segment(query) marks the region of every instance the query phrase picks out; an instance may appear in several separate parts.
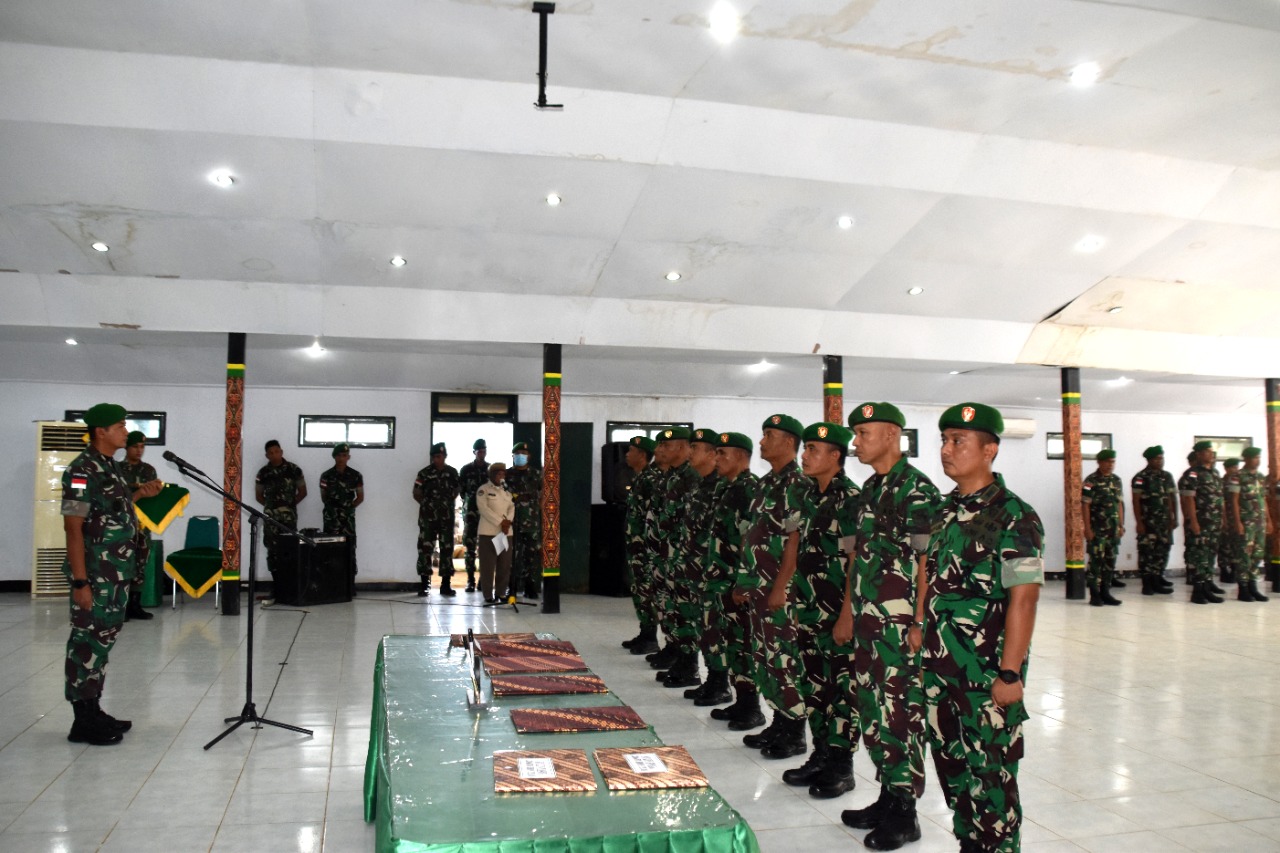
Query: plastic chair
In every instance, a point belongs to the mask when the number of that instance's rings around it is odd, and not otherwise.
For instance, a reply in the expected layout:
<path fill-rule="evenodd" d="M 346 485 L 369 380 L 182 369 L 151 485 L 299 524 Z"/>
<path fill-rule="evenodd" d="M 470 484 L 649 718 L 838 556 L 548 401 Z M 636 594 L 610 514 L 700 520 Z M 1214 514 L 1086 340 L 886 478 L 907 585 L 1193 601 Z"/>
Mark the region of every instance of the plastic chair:
<path fill-rule="evenodd" d="M 188 520 L 183 549 L 171 553 L 166 557 L 165 571 L 173 581 L 173 608 L 176 608 L 180 588 L 194 598 L 202 597 L 211 586 L 215 591 L 215 609 L 220 605 L 220 588 L 217 582 L 221 580 L 223 555 L 221 550 L 220 523 L 216 517 L 194 516 Z"/>

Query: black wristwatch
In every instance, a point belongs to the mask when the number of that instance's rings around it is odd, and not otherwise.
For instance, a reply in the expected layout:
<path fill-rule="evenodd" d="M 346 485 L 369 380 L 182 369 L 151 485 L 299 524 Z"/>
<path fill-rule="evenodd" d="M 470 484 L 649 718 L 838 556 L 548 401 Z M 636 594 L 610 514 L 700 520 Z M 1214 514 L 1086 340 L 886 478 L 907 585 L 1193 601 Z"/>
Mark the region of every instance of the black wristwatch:
<path fill-rule="evenodd" d="M 86 579 L 72 579 L 70 583 L 71 588 L 76 590 L 88 587 L 91 583 Z"/>
<path fill-rule="evenodd" d="M 1006 684 L 1013 684 L 1021 681 L 1021 676 L 1018 671 L 1009 669 L 1001 669 L 998 674 L 999 679 Z"/>

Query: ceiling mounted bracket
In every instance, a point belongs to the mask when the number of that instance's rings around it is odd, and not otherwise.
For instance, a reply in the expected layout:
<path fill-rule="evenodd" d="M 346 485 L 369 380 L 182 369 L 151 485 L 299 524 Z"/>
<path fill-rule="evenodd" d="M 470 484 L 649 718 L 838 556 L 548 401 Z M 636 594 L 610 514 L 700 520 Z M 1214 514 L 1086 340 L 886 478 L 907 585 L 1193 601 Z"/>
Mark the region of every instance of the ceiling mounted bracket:
<path fill-rule="evenodd" d="M 539 36 L 539 63 L 538 74 L 539 86 L 538 99 L 534 105 L 538 110 L 563 110 L 563 104 L 552 104 L 547 102 L 546 90 L 547 72 L 547 46 L 548 16 L 555 12 L 555 2 L 533 2 L 532 11 L 540 17 Z"/>

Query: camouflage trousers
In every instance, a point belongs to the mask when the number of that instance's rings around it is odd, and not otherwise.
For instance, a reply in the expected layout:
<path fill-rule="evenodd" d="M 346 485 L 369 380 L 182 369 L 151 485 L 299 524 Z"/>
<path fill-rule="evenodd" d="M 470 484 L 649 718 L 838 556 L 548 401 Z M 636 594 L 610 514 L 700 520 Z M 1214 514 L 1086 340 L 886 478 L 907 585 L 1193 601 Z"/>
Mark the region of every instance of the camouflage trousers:
<path fill-rule="evenodd" d="M 475 508 L 468 508 L 465 513 L 464 522 L 463 544 L 465 549 L 464 564 L 469 584 L 474 582 L 477 569 L 477 559 L 479 539 L 478 529 L 479 517 L 479 511 Z"/>
<path fill-rule="evenodd" d="M 1022 702 L 1001 710 L 991 699 L 990 688 L 946 679 L 926 669 L 924 675 L 928 727 L 927 733 L 936 773 L 947 803 L 953 812 L 953 831 L 958 840 L 972 839 L 980 843 L 983 850 L 1016 853 L 1020 848 L 1021 805 L 1017 782 L 1017 770 L 1024 748 L 1021 723 L 1028 717 Z"/>
<path fill-rule="evenodd" d="M 1187 572 L 1191 582 L 1196 583 L 1211 581 L 1219 542 L 1219 534 L 1217 530 L 1207 531 L 1203 528 L 1199 535 L 1187 531 L 1185 536 L 1184 555 Z"/>
<path fill-rule="evenodd" d="M 92 604 L 89 610 L 78 608 L 71 596 L 69 603 L 71 629 L 66 649 L 64 696 L 69 702 L 101 697 L 109 655 L 124 621 L 129 592 L 129 578 L 132 574 L 134 563 L 131 543 L 113 543 L 113 554 L 93 548 L 86 555 L 85 567 L 91 584 Z"/>
<path fill-rule="evenodd" d="M 527 535 L 523 531 L 517 530 L 512 549 L 512 566 L 511 589 L 517 593 L 521 591 L 533 594 L 540 594 L 542 583 L 542 562 L 541 541 L 539 536 Z"/>
<path fill-rule="evenodd" d="M 1138 559 L 1140 574 L 1145 577 L 1162 577 L 1167 567 L 1172 544 L 1172 536 L 1171 532 L 1157 533 L 1150 531 L 1138 537 Z"/>
<path fill-rule="evenodd" d="M 358 572 L 356 560 L 356 529 L 355 512 L 353 507 L 336 507 L 326 506 L 322 513 L 323 529 L 326 534 L 345 536 L 348 554 L 349 567 L 352 577 Z"/>
<path fill-rule="evenodd" d="M 1236 562 L 1237 570 L 1237 581 L 1243 583 L 1256 582 L 1263 578 L 1262 568 L 1266 557 L 1266 539 L 1265 524 L 1245 524 L 1245 533 L 1239 537 L 1239 549 Z"/>
<path fill-rule="evenodd" d="M 700 562 L 683 553 L 668 572 L 670 601 L 672 605 L 672 628 L 674 639 L 684 653 L 696 653 L 701 647 L 700 638 L 703 624 L 704 588 Z"/>
<path fill-rule="evenodd" d="M 920 652 L 911 652 L 907 642 L 910 618 L 891 620 L 867 607 L 855 622 L 855 650 L 854 665 L 857 688 L 857 701 L 864 744 L 877 769 L 877 776 L 882 786 L 910 792 L 917 800 L 923 795 L 925 784 L 924 760 L 925 744 L 925 702 Z"/>
<path fill-rule="evenodd" d="M 699 645 L 708 671 L 724 672 L 729 669 L 728 650 L 728 616 L 726 608 L 734 606 L 729 598 L 731 583 L 726 580 L 714 580 L 706 579 L 702 585 Z"/>
<path fill-rule="evenodd" d="M 264 524 L 263 529 L 263 540 L 266 551 L 267 567 L 273 576 L 279 570 L 289 571 L 291 557 L 297 550 L 293 548 L 291 538 L 271 524 Z M 283 507 L 264 510 L 265 514 L 290 530 L 297 530 L 297 516 L 295 507 Z"/>
<path fill-rule="evenodd" d="M 1088 584 L 1091 588 L 1099 585 L 1104 579 L 1109 582 L 1114 574 L 1116 566 L 1116 556 L 1120 539 L 1113 537 L 1096 536 L 1087 542 L 1088 565 L 1086 579 Z"/>
<path fill-rule="evenodd" d="M 1242 535 L 1224 530 L 1219 534 L 1218 551 L 1218 567 L 1225 578 L 1240 568 L 1240 558 L 1244 544 Z"/>
<path fill-rule="evenodd" d="M 771 613 L 767 610 L 764 591 L 757 591 L 750 602 L 751 630 L 753 641 L 754 672 L 759 693 L 774 710 L 789 720 L 803 719 L 806 714 L 806 704 L 798 686 L 805 678 L 797 643 L 797 631 L 790 603 Z"/>
<path fill-rule="evenodd" d="M 665 561 L 659 553 L 655 551 L 650 558 L 649 565 L 651 572 L 650 586 L 651 598 L 649 605 L 656 625 L 662 629 L 669 639 L 673 639 L 674 632 L 671 609 L 670 595 Z"/>
<path fill-rule="evenodd" d="M 148 531 L 140 529 L 133 542 L 135 556 L 131 575 L 122 579 L 125 581 L 140 586 L 145 579 L 146 568 L 151 554 L 151 539 Z"/>
<path fill-rule="evenodd" d="M 834 615 L 824 613 L 818 616 L 811 611 L 800 614 L 797 629 L 797 643 L 804 676 L 800 689 L 804 699 L 809 728 L 815 744 L 823 742 L 839 750 L 856 750 L 861 726 L 858 711 L 854 703 L 854 648 L 850 645 L 837 645 L 831 635 L 836 621 Z"/>
<path fill-rule="evenodd" d="M 633 606 L 641 629 L 657 625 L 658 621 L 657 611 L 654 603 L 656 578 L 650 552 L 640 547 L 628 547 L 627 568 Z"/>
<path fill-rule="evenodd" d="M 439 572 L 442 580 L 450 579 L 454 572 L 453 566 L 454 532 L 452 522 L 435 523 L 420 520 L 417 544 L 418 554 L 416 572 L 422 577 L 429 580 L 433 573 L 431 560 L 433 551 L 439 547 Z"/>
<path fill-rule="evenodd" d="M 722 618 L 720 631 L 724 639 L 725 655 L 735 690 L 755 689 L 756 680 L 752 610 L 755 603 L 750 601 L 740 605 L 734 602 L 730 594 L 726 594 L 722 600 L 721 610 Z"/>

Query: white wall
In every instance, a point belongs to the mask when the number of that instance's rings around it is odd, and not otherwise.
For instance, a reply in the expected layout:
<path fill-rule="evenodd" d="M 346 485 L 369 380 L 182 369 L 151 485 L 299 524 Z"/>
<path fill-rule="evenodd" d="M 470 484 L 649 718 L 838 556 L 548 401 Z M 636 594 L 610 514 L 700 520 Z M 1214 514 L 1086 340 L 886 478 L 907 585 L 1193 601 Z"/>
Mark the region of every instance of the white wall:
<path fill-rule="evenodd" d="M 260 388 L 248 386 L 245 411 L 245 497 L 252 499 L 252 477 L 263 463 L 262 444 L 271 437 L 281 441 L 287 457 L 305 469 L 311 494 L 300 508 L 301 527 L 321 526 L 318 476 L 332 464 L 327 450 L 296 447 L 298 414 L 390 415 L 397 418 L 397 447 L 392 450 L 356 450 L 350 463 L 364 474 L 366 501 L 358 511 L 361 581 L 411 581 L 415 575 L 416 509 L 411 499 L 412 477 L 428 462 L 430 391 Z M 214 475 L 222 469 L 224 386 L 114 386 L 3 381 L 0 431 L 11 439 L 11 465 L 0 474 L 0 580 L 24 580 L 30 577 L 35 421 L 61 418 L 63 411 L 109 400 L 139 410 L 168 412 L 167 448 Z M 821 419 L 821 401 L 583 396 L 568 394 L 563 398 L 562 420 L 594 424 L 592 501 L 599 502 L 599 451 L 607 421 L 692 421 L 695 425 L 758 436 L 764 418 L 781 410 L 807 423 Z M 1175 478 L 1194 434 L 1251 435 L 1260 446 L 1265 438 L 1265 417 L 1260 405 L 1257 412 L 1223 415 L 1148 415 L 1084 412 L 1083 428 L 1092 432 L 1112 432 L 1128 500 L 1128 480 L 1143 464 L 1140 451 L 1152 444 L 1163 444 Z M 1044 458 L 1044 432 L 1062 429 L 1058 410 L 1004 410 L 1007 416 L 1033 418 L 1039 426 L 1035 438 L 1003 442 L 997 466 L 1011 488 L 1039 510 L 1047 530 L 1047 566 L 1060 571 L 1063 561 L 1061 463 Z M 914 461 L 945 492 L 954 485 L 940 473 L 936 420 L 942 407 L 903 406 L 909 426 L 919 429 L 920 458 Z M 188 483 L 193 495 L 188 514 L 222 515 L 220 501 Z M 540 420 L 541 394 L 522 394 L 519 399 L 520 420 Z M 152 448 L 146 456 L 165 480 L 184 483 L 182 476 Z M 1120 567 L 1136 568 L 1136 550 L 1131 529 L 1122 544 Z M 185 524 L 179 519 L 164 536 L 166 552 L 181 547 Z M 851 459 L 849 474 L 860 483 L 870 470 Z M 457 467 L 471 458 L 463 447 L 449 460 Z M 1172 565 L 1181 565 L 1181 539 L 1176 542 Z M 752 468 L 762 474 L 767 468 L 758 458 Z M 846 399 L 847 410 L 861 400 Z"/>

